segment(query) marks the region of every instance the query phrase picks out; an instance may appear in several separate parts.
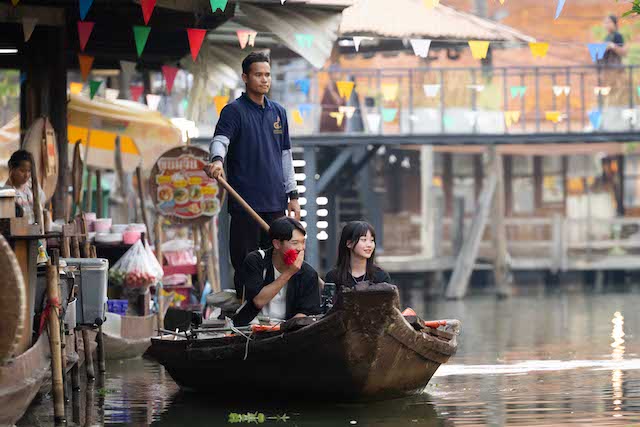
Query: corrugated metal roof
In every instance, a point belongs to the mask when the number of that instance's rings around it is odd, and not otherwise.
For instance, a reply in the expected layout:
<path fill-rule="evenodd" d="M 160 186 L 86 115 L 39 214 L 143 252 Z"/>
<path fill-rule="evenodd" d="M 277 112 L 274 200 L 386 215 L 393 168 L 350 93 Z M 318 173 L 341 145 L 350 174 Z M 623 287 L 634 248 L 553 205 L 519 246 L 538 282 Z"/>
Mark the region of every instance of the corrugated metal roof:
<path fill-rule="evenodd" d="M 422 0 L 357 0 L 354 5 L 344 10 L 340 30 L 341 36 L 355 35 L 397 38 L 426 38 L 434 40 L 442 39 L 463 41 L 470 40 L 511 41 L 528 42 L 534 39 L 510 27 L 465 12 L 461 12 L 441 4 L 433 8 L 427 8 Z"/>

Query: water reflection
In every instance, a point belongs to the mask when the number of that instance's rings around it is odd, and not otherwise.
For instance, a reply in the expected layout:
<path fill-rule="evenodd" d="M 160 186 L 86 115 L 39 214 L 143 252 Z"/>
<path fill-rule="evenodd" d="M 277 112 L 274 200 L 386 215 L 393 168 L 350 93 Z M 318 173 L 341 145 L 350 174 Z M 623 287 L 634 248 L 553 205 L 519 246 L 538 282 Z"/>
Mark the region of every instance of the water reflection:
<path fill-rule="evenodd" d="M 80 421 L 69 425 L 87 425 L 87 419 L 96 425 L 218 426 L 246 425 L 249 420 L 268 425 L 315 426 L 465 426 L 540 425 L 551 426 L 574 425 L 623 426 L 640 425 L 640 345 L 637 338 L 640 325 L 640 295 L 628 294 L 593 295 L 553 295 L 515 298 L 501 302 L 491 297 L 480 297 L 451 302 L 431 299 L 419 290 L 402 293 L 404 306 L 411 306 L 428 318 L 460 318 L 463 323 L 458 354 L 439 370 L 423 394 L 409 399 L 357 405 L 338 404 L 277 402 L 278 385 L 274 384 L 272 396 L 257 396 L 248 389 L 246 396 L 232 397 L 232 403 L 223 403 L 216 399 L 181 392 L 162 367 L 145 359 L 110 363 L 104 385 L 95 387 L 85 399 L 94 401 L 88 412 L 82 411 Z M 51 401 L 45 399 L 31 410 L 28 418 L 21 421 L 20 426 L 52 425 Z M 225 388 L 211 379 L 211 388 Z"/>

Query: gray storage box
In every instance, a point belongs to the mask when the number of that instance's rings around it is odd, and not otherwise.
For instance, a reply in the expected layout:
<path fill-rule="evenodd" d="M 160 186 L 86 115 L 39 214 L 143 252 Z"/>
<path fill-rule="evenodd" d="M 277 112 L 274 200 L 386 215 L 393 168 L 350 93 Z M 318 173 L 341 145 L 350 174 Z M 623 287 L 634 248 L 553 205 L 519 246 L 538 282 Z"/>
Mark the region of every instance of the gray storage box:
<path fill-rule="evenodd" d="M 107 259 L 95 258 L 84 259 L 78 258 L 65 258 L 67 265 L 67 271 L 75 276 L 75 284 L 78 290 L 76 306 L 76 321 L 78 325 L 100 325 L 104 322 L 106 313 L 107 297 L 108 263 Z"/>

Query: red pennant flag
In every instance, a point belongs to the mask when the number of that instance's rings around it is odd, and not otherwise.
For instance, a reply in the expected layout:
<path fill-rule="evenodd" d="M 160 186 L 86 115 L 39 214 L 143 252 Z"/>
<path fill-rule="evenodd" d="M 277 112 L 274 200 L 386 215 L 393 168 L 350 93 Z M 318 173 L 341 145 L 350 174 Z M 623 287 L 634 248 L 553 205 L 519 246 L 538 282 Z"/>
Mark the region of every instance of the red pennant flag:
<path fill-rule="evenodd" d="M 84 21 L 78 21 L 77 26 L 78 24 L 78 32 L 80 44 L 81 51 L 84 51 L 89 38 L 91 34 L 94 27 L 94 22 Z"/>
<path fill-rule="evenodd" d="M 193 60 L 196 61 L 199 52 L 206 34 L 206 30 L 200 29 L 188 28 L 187 30 L 191 52 Z"/>
<path fill-rule="evenodd" d="M 142 8 L 145 25 L 148 25 L 151 16 L 156 4 L 156 0 L 141 0 L 141 6 Z"/>
<path fill-rule="evenodd" d="M 95 57 L 86 55 L 78 54 L 78 58 L 80 70 L 84 81 L 86 81 L 91 70 L 94 59 L 94 58 Z"/>
<path fill-rule="evenodd" d="M 144 89 L 142 85 L 131 85 L 129 89 L 130 89 L 131 97 L 137 103 L 142 94 Z"/>
<path fill-rule="evenodd" d="M 166 84 L 167 94 L 171 94 L 172 89 L 176 75 L 179 70 L 177 67 L 163 65 L 161 68 Z"/>

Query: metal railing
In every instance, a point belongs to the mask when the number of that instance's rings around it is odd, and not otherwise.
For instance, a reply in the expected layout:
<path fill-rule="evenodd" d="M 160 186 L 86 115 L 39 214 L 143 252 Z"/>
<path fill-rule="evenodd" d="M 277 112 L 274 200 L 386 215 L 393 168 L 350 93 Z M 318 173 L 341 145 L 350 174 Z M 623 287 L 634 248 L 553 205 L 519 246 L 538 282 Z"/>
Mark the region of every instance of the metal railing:
<path fill-rule="evenodd" d="M 272 96 L 287 108 L 291 133 L 297 136 L 342 133 L 350 135 L 367 135 L 519 134 L 623 132 L 640 131 L 639 117 L 640 113 L 640 68 L 633 66 L 592 66 L 544 67 L 441 68 L 344 69 L 339 68 L 317 71 L 286 70 L 278 74 L 278 80 L 274 82 Z M 336 82 L 354 82 L 353 90 L 348 98 L 342 97 Z"/>

